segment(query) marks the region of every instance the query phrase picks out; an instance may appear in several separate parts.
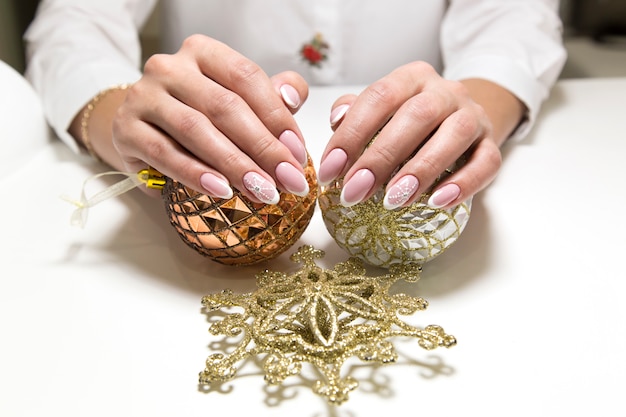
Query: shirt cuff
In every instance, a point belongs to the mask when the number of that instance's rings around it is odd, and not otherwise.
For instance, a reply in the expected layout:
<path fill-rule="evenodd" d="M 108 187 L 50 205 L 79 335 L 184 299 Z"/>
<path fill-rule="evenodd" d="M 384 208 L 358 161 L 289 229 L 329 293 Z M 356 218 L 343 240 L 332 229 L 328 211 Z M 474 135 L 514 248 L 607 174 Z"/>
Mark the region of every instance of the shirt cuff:
<path fill-rule="evenodd" d="M 526 115 L 509 138 L 519 139 L 528 134 L 534 123 L 542 103 L 548 97 L 549 91 L 541 82 L 537 80 L 527 71 L 513 60 L 508 57 L 489 55 L 487 56 L 474 57 L 459 64 L 448 68 L 444 72 L 444 77 L 449 79 L 460 80 L 471 78 L 480 78 L 496 83 L 509 91 L 519 99 L 527 108 Z"/>
<path fill-rule="evenodd" d="M 109 65 L 109 66 L 98 65 L 97 71 L 84 71 L 78 80 L 74 77 L 67 77 L 56 83 L 47 94 L 62 99 L 55 101 L 49 101 L 46 111 L 51 125 L 57 136 L 71 148 L 76 153 L 80 152 L 81 148 L 76 140 L 69 134 L 68 130 L 73 120 L 83 107 L 95 96 L 100 92 L 119 84 L 136 82 L 141 76 L 141 72 L 133 68 Z"/>

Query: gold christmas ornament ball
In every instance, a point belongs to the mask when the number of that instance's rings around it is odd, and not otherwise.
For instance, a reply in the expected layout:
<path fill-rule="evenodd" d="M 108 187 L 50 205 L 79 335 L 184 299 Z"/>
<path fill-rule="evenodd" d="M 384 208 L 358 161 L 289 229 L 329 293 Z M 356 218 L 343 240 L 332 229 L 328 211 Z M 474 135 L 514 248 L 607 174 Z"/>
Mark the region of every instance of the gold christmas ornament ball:
<path fill-rule="evenodd" d="M 369 199 L 351 207 L 345 207 L 340 204 L 341 179 L 322 188 L 318 201 L 326 228 L 337 244 L 353 256 L 361 259 L 370 265 L 387 268 L 394 264 L 423 264 L 441 254 L 457 240 L 469 220 L 471 208 L 471 198 L 449 209 L 437 209 L 426 205 L 432 189 L 453 170 L 448 170 L 437 182 L 412 205 L 394 210 L 388 210 L 383 207 L 384 186 Z"/>
<path fill-rule="evenodd" d="M 274 205 L 252 202 L 237 190 L 233 188 L 234 196 L 229 199 L 214 198 L 193 190 L 174 180 L 167 178 L 162 195 L 170 222 L 184 242 L 199 253 L 219 263 L 230 265 L 252 265 L 277 257 L 296 242 L 310 223 L 315 207 L 318 190 L 315 171 L 309 158 L 309 164 L 304 170 L 310 190 L 306 197 L 301 197 L 285 192 L 280 192 L 280 201 Z"/>

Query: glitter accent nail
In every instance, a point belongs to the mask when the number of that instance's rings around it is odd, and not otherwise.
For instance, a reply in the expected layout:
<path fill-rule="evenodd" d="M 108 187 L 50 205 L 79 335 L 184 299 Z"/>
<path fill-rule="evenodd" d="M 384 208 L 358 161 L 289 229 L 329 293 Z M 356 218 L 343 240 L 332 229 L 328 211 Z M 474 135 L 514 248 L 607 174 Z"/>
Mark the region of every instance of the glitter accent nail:
<path fill-rule="evenodd" d="M 244 175 L 243 179 L 244 187 L 254 195 L 257 199 L 266 204 L 277 204 L 280 199 L 279 193 L 274 185 L 262 176 L 254 172 L 249 172 Z"/>
<path fill-rule="evenodd" d="M 385 195 L 383 203 L 385 208 L 389 211 L 402 206 L 412 198 L 419 186 L 419 181 L 414 175 L 405 175 L 390 188 Z"/>

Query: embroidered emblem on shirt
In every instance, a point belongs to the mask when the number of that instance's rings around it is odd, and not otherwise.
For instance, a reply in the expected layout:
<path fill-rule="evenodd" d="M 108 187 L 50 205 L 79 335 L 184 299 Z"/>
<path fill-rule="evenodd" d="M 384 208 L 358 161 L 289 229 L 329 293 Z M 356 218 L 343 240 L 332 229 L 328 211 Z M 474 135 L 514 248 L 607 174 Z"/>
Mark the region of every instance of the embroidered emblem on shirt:
<path fill-rule="evenodd" d="M 304 44 L 300 50 L 300 54 L 302 58 L 312 66 L 321 67 L 321 63 L 327 59 L 326 51 L 329 49 L 329 46 L 323 38 L 322 33 L 317 33 L 312 40 Z"/>

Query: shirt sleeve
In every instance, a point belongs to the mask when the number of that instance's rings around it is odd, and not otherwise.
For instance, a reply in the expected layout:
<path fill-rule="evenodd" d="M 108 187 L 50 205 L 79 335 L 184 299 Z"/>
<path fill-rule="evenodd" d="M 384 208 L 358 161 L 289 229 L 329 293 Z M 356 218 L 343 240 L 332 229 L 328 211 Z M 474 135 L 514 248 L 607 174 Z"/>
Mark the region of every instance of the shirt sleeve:
<path fill-rule="evenodd" d="M 139 30 L 149 16 L 156 0 L 42 0 L 33 21 L 24 35 L 27 58 L 26 76 L 42 99 L 45 114 L 55 133 L 75 151 L 79 151 L 78 145 L 68 132 L 71 122 L 83 106 L 100 91 L 117 84 L 133 82 L 140 78 L 141 53 Z"/>
<path fill-rule="evenodd" d="M 517 96 L 527 107 L 526 117 L 512 136 L 519 138 L 527 134 L 534 122 L 542 103 L 548 96 L 561 71 L 566 59 L 566 54 L 562 41 L 562 25 L 558 13 L 558 0 L 451 0 L 448 12 L 443 22 L 441 39 L 444 64 L 444 77 L 458 80 L 470 78 L 481 78 L 497 83 Z"/>

